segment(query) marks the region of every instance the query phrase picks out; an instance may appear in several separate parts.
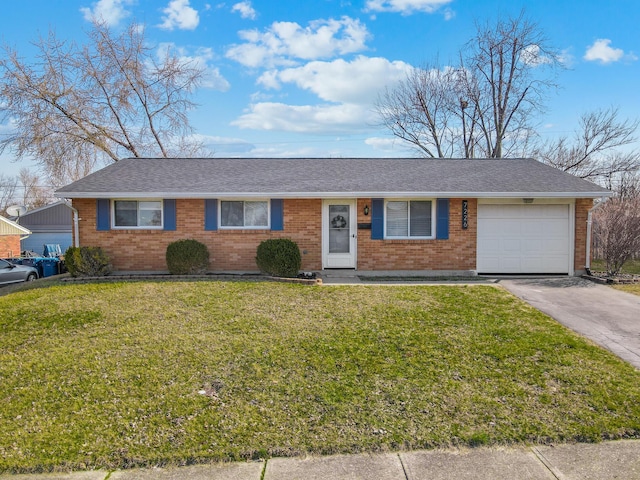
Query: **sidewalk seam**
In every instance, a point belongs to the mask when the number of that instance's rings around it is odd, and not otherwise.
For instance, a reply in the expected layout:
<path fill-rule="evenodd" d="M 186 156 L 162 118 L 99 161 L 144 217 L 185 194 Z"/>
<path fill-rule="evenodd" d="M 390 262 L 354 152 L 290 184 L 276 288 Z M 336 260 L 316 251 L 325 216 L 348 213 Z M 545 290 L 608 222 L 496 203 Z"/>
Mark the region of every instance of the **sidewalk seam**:
<path fill-rule="evenodd" d="M 557 480 L 567 480 L 567 478 L 563 475 L 561 471 L 552 465 L 540 451 L 535 447 L 531 447 L 531 449 L 534 454 L 538 459 L 550 472 Z"/>
<path fill-rule="evenodd" d="M 261 473 L 260 480 L 264 480 L 265 479 L 266 471 L 268 460 L 266 457 L 264 460 L 264 465 Z"/>
<path fill-rule="evenodd" d="M 409 477 L 404 464 L 400 453 L 397 453 L 398 458 L 402 468 L 405 480 L 409 480 Z"/>

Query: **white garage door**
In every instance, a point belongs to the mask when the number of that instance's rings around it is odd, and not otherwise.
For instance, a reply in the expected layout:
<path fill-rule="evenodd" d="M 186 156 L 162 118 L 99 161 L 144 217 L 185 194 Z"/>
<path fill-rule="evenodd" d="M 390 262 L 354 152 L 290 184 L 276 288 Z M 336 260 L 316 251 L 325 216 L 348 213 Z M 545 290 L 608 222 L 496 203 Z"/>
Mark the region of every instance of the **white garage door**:
<path fill-rule="evenodd" d="M 522 204 L 518 205 L 493 204 L 478 204 L 478 219 L 477 272 L 482 273 L 504 273 L 508 274 L 521 273 L 570 273 L 570 236 L 569 205 Z"/>

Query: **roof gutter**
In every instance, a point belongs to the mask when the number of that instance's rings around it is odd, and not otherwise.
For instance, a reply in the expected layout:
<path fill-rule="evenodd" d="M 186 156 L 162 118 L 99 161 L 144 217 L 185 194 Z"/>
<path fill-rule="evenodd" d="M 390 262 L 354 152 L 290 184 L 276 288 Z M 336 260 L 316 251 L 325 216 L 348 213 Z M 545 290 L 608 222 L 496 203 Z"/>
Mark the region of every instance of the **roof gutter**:
<path fill-rule="evenodd" d="M 607 192 L 460 192 L 414 191 L 410 192 L 404 191 L 394 192 L 390 191 L 382 192 L 377 191 L 345 192 L 246 192 L 148 192 L 115 192 L 56 192 L 55 196 L 67 198 L 89 198 L 94 199 L 98 198 L 109 199 L 119 198 L 144 199 L 159 199 L 163 198 L 182 199 L 222 199 L 253 198 L 316 199 L 347 198 L 414 198 L 418 197 L 431 198 L 494 198 L 513 199 L 532 198 L 536 199 L 549 198 L 597 198 L 607 196 Z"/>

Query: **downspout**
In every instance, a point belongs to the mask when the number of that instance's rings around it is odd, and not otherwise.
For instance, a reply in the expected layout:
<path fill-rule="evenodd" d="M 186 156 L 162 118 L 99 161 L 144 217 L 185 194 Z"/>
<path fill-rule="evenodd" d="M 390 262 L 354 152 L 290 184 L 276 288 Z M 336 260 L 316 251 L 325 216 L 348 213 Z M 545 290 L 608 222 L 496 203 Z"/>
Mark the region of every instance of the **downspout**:
<path fill-rule="evenodd" d="M 73 218 L 74 236 L 73 234 L 74 240 L 74 247 L 79 247 L 79 221 L 78 210 L 76 209 L 71 205 L 69 205 L 69 208 L 71 208 L 73 212 Z"/>
<path fill-rule="evenodd" d="M 591 275 L 590 266 L 591 245 L 592 227 L 592 215 L 594 211 L 602 206 L 606 201 L 606 197 L 602 197 L 601 201 L 590 209 L 589 209 L 587 217 L 586 247 L 585 272 L 586 270 L 587 275 Z"/>

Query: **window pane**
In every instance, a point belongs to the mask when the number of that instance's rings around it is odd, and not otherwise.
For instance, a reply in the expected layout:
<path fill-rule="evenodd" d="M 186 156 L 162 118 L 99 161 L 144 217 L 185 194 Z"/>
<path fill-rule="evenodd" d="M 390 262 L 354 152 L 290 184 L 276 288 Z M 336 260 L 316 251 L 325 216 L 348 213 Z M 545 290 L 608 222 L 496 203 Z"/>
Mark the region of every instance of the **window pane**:
<path fill-rule="evenodd" d="M 137 226 L 137 201 L 114 201 L 115 221 L 115 226 L 121 227 L 126 226 Z"/>
<path fill-rule="evenodd" d="M 410 236 L 431 236 L 431 201 L 410 201 Z"/>
<path fill-rule="evenodd" d="M 139 208 L 139 226 L 162 226 L 162 215 L 161 202 L 157 201 L 152 201 L 150 202 L 139 202 L 138 206 Z"/>
<path fill-rule="evenodd" d="M 387 228 L 386 235 L 390 237 L 404 237 L 408 236 L 408 202 L 402 201 L 391 201 L 387 203 L 386 211 L 387 215 L 386 228 Z"/>
<path fill-rule="evenodd" d="M 244 209 L 242 201 L 221 201 L 221 226 L 244 226 Z"/>
<path fill-rule="evenodd" d="M 350 209 L 349 205 L 329 205 L 329 253 L 350 253 L 350 222 L 349 215 Z"/>
<path fill-rule="evenodd" d="M 258 227 L 268 227 L 268 207 L 267 202 L 263 201 L 244 201 L 245 226 Z"/>

